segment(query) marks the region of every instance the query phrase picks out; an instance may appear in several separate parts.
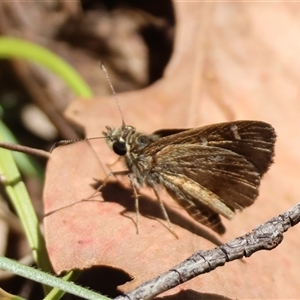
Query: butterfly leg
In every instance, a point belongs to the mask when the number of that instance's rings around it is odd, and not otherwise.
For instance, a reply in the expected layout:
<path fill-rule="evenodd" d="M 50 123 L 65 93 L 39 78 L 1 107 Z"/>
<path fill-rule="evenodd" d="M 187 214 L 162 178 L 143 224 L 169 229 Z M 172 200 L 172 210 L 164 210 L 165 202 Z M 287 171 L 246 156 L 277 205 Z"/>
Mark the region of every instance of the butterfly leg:
<path fill-rule="evenodd" d="M 110 170 L 111 172 L 111 167 L 113 166 L 121 160 L 122 158 L 120 155 L 117 160 L 112 163 L 108 164 L 107 162 L 106 165 Z"/>
<path fill-rule="evenodd" d="M 138 189 L 135 183 L 135 181 L 134 177 L 130 174 L 128 176 L 130 180 L 133 192 L 133 195 L 135 199 L 135 203 L 136 217 L 136 224 L 137 232 L 135 233 L 139 234 L 139 214 L 140 216 L 139 209 L 139 198 Z"/>
<path fill-rule="evenodd" d="M 164 203 L 160 197 L 158 192 L 155 186 L 152 187 L 156 196 L 157 200 L 158 200 L 162 211 L 165 219 L 167 221 L 169 229 L 173 235 L 177 238 L 179 238 L 177 234 L 175 232 L 171 223 L 165 207 Z"/>
<path fill-rule="evenodd" d="M 117 173 L 113 171 L 111 167 L 112 167 L 119 162 L 122 158 L 121 155 L 115 162 L 111 163 L 110 164 L 106 163 L 106 166 L 109 170 L 111 172 L 105 175 L 114 175 L 115 178 L 118 182 L 119 180 L 117 176 L 118 175 L 114 173 Z"/>
<path fill-rule="evenodd" d="M 139 233 L 139 218 L 140 214 L 139 209 L 139 199 L 138 188 L 135 177 L 130 174 L 128 174 L 128 176 L 130 180 L 133 192 L 133 195 L 135 199 L 136 220 L 137 232 L 138 235 Z M 175 232 L 171 223 L 165 207 L 164 203 L 160 197 L 158 191 L 154 185 L 152 188 L 154 188 L 153 189 L 157 199 L 159 202 L 161 209 L 163 213 L 164 218 L 167 222 L 168 223 L 168 227 L 172 234 L 177 238 L 179 238 L 178 236 Z"/>

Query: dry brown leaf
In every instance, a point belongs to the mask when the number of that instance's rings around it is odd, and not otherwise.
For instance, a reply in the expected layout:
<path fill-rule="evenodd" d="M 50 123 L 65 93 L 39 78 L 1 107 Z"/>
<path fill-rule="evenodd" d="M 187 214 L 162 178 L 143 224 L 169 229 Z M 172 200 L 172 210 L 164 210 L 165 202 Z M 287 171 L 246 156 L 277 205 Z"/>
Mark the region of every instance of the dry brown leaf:
<path fill-rule="evenodd" d="M 192 127 L 235 119 L 254 119 L 269 122 L 275 127 L 278 135 L 275 163 L 263 181 L 260 195 L 255 204 L 236 216 L 232 222 L 225 221 L 227 232 L 221 240 L 228 241 L 289 208 L 299 200 L 300 192 L 297 176 L 300 165 L 299 152 L 299 86 L 300 74 L 298 70 L 300 41 L 296 38 L 300 33 L 299 4 L 285 3 L 226 3 L 174 2 L 177 19 L 177 28 L 174 54 L 162 79 L 151 87 L 135 92 L 119 94 L 120 102 L 126 123 L 137 127 L 140 131 L 151 132 L 159 128 Z M 49 162 L 44 196 L 46 213 L 62 208 L 45 218 L 45 233 L 49 254 L 56 272 L 77 268 L 83 269 L 95 265 L 106 265 L 121 269 L 135 278 L 120 288 L 127 291 L 167 270 L 192 254 L 195 250 L 212 248 L 218 240 L 207 229 L 197 225 L 188 215 L 163 193 L 163 198 L 171 207 L 170 217 L 179 240 L 168 231 L 152 192 L 143 191 L 141 201 L 140 235 L 135 234 L 136 228 L 132 220 L 120 214 L 127 207 L 129 216 L 135 217 L 134 204 L 130 189 L 123 189 L 120 185 L 110 184 L 104 191 L 105 202 L 93 201 L 77 202 L 92 195 L 94 179 L 101 179 L 105 177 L 98 158 L 104 163 L 113 163 L 116 157 L 101 139 L 90 142 L 94 150 L 85 142 L 78 143 L 56 149 Z M 183 289 L 195 290 L 205 297 L 258 298 L 297 298 L 300 293 L 300 288 L 297 282 L 300 259 L 298 251 L 300 228 L 295 228 L 287 233 L 282 244 L 272 252 L 261 252 L 244 261 L 237 261 L 215 271 L 196 278 L 165 294 L 173 294 Z M 91 101 L 76 100 L 69 109 L 67 115 L 85 128 L 88 137 L 100 136 L 105 125 L 121 126 L 120 116 L 112 96 Z M 126 180 L 120 179 L 122 183 L 129 184 Z M 120 170 L 116 164 L 112 169 Z"/>

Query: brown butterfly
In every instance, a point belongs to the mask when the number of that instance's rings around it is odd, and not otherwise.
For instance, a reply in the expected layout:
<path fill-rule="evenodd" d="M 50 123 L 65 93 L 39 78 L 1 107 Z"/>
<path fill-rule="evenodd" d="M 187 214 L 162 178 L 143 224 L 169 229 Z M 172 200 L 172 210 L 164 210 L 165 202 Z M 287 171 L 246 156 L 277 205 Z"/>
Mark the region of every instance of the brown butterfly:
<path fill-rule="evenodd" d="M 159 194 L 159 186 L 163 186 L 174 200 L 184 207 L 195 220 L 221 234 L 225 233 L 225 228 L 221 221 L 219 214 L 230 220 L 234 215 L 235 210 L 240 210 L 252 204 L 258 195 L 258 191 L 261 179 L 273 161 L 276 135 L 272 126 L 266 123 L 258 121 L 235 121 L 210 125 L 192 129 L 174 129 L 160 130 L 148 135 L 138 132 L 134 127 L 123 124 L 120 128 L 116 129 L 106 126 L 107 131 L 103 133 L 106 140 L 116 154 L 122 157 L 128 170 L 120 172 L 114 172 L 115 175 L 128 175 L 131 182 L 135 197 L 138 219 L 138 191 L 140 187 L 146 186 L 152 188 L 161 205 L 165 217 L 171 227 L 167 213 Z"/>

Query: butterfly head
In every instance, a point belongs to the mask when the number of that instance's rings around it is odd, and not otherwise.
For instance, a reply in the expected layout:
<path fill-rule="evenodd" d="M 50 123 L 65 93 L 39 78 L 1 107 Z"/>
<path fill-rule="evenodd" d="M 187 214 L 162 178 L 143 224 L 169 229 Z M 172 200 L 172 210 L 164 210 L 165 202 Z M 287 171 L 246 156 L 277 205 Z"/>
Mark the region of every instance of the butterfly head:
<path fill-rule="evenodd" d="M 121 126 L 123 127 L 117 128 L 112 128 L 108 126 L 106 126 L 107 131 L 102 133 L 104 136 L 108 144 L 118 156 L 125 156 L 128 152 L 130 147 L 131 139 L 132 135 L 136 132 L 136 130 L 133 126 L 125 125 Z"/>

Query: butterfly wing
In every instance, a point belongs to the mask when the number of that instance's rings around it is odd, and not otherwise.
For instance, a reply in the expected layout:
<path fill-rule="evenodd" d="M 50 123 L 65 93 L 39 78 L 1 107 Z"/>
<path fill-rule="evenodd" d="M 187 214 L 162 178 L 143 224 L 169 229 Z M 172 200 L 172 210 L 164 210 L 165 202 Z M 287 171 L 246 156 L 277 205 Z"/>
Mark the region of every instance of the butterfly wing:
<path fill-rule="evenodd" d="M 218 214 L 222 215 L 229 219 L 233 217 L 235 209 L 242 209 L 252 204 L 257 196 L 261 178 L 273 161 L 274 151 L 274 145 L 276 137 L 274 130 L 270 125 L 263 122 L 253 121 L 239 121 L 235 122 L 216 124 L 166 135 L 144 149 L 147 154 L 152 156 L 155 161 L 152 172 L 161 176 L 161 181 L 170 195 L 176 200 L 198 221 L 220 233 L 225 231 Z"/>
<path fill-rule="evenodd" d="M 276 139 L 276 134 L 274 128 L 269 124 L 259 121 L 241 121 L 228 122 L 210 125 L 192 129 L 173 129 L 157 131 L 154 133 L 162 137 L 145 150 L 153 153 L 167 145 L 180 144 L 178 145 L 191 144 L 204 144 L 207 140 L 207 146 L 213 146 L 230 150 L 243 156 L 256 167 L 258 172 L 262 175 L 266 172 L 273 161 L 274 153 L 274 147 Z"/>

